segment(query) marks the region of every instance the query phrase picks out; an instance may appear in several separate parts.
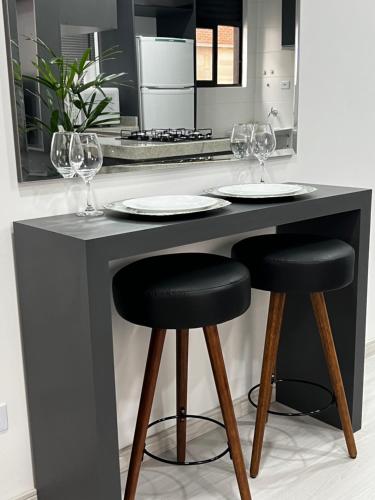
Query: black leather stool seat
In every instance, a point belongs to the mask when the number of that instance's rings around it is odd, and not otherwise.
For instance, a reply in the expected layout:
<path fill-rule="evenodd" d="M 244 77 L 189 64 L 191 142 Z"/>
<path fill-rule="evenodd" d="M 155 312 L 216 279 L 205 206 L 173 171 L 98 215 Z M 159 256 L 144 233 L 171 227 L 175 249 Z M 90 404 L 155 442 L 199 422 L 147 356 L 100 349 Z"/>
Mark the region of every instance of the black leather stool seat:
<path fill-rule="evenodd" d="M 250 271 L 252 280 L 252 287 L 259 289 L 277 292 L 322 292 L 342 288 L 353 282 L 354 273 L 355 253 L 353 248 L 348 244 L 340 240 L 309 235 L 287 234 L 274 234 L 247 238 L 234 245 L 232 252 L 232 256 L 246 265 Z"/>
<path fill-rule="evenodd" d="M 248 269 L 241 263 L 219 255 L 199 253 L 179 253 L 149 257 L 133 263 L 120 270 L 113 278 L 113 294 L 116 307 L 120 315 L 125 319 L 133 323 L 154 328 L 176 329 L 195 328 L 219 324 L 239 316 L 246 311 L 250 304 L 250 277 Z"/>

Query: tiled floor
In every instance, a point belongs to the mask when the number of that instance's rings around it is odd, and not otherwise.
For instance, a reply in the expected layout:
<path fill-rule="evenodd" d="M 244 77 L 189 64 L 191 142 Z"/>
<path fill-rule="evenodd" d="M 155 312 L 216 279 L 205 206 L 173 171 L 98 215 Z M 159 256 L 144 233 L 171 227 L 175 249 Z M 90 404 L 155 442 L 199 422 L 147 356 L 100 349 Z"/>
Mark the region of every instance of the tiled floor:
<path fill-rule="evenodd" d="M 340 431 L 309 418 L 290 418 L 270 416 L 266 432 L 261 472 L 258 478 L 250 481 L 253 500 L 375 500 L 375 355 L 367 359 L 363 429 L 356 434 L 358 457 L 355 461 L 347 457 L 344 439 Z M 226 457 L 212 464 L 187 467 L 175 467 L 156 462 L 151 460 L 143 464 L 137 495 L 137 500 L 161 499 L 166 500 L 184 500 L 239 499 L 235 478 L 230 460 Z M 221 430 L 215 430 L 205 436 L 189 443 L 190 453 L 193 457 L 207 457 L 207 451 L 219 452 L 225 439 Z M 249 462 L 251 442 L 255 415 L 251 414 L 239 422 L 242 444 L 247 466 Z"/>

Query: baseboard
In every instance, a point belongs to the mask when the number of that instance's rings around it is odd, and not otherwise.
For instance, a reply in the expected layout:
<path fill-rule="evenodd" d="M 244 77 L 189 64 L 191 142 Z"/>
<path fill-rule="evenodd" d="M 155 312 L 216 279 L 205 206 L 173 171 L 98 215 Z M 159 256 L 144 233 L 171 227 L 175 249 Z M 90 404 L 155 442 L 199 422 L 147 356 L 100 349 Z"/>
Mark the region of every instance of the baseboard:
<path fill-rule="evenodd" d="M 176 448 L 176 426 L 173 426 L 156 434 L 147 439 L 147 449 L 152 453 L 158 455 L 170 449 Z M 192 440 L 209 432 L 212 428 L 212 424 L 203 420 L 191 420 L 189 423 L 189 440 Z M 234 407 L 236 418 L 240 418 L 249 414 L 249 403 L 246 395 L 234 401 Z M 120 450 L 120 469 L 121 473 L 127 471 L 130 458 L 131 449 L 131 445 L 130 445 Z M 222 416 L 220 406 L 210 411 L 202 414 L 202 416 L 208 417 L 222 422 Z M 148 461 L 149 457 L 145 455 L 144 457 L 144 461 Z"/>
<path fill-rule="evenodd" d="M 35 489 L 28 492 L 18 496 L 11 499 L 9 500 L 37 500 L 37 493 Z"/>
<path fill-rule="evenodd" d="M 375 355 L 375 340 L 373 340 L 366 343 L 366 358 L 367 358 L 371 357 Z"/>

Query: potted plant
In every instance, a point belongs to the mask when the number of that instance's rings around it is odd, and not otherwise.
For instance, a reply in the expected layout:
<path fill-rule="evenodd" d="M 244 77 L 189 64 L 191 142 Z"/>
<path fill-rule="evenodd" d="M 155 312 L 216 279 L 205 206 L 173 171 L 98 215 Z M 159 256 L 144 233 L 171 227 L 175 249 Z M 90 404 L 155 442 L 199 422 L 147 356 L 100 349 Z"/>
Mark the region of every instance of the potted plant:
<path fill-rule="evenodd" d="M 62 55 L 58 55 L 45 43 L 40 38 L 31 39 L 37 44 L 40 53 L 46 53 L 45 57 L 39 54 L 33 64 L 36 70 L 36 76 L 22 75 L 24 79 L 31 80 L 37 84 L 35 90 L 25 90 L 35 97 L 47 108 L 49 120 L 45 121 L 38 117 L 33 116 L 28 118 L 34 128 L 42 129 L 50 134 L 62 129 L 68 132 L 83 132 L 88 128 L 107 124 L 113 120 L 113 114 L 105 111 L 112 99 L 105 94 L 105 85 L 111 83 L 117 85 L 124 85 L 119 81 L 126 73 L 108 74 L 100 73 L 93 80 L 87 81 L 87 77 L 91 67 L 103 61 L 115 58 L 121 52 L 114 47 L 102 52 L 100 56 L 91 58 L 91 48 L 87 49 L 80 58 L 71 63 L 66 61 Z M 111 118 L 106 117 L 110 114 Z"/>

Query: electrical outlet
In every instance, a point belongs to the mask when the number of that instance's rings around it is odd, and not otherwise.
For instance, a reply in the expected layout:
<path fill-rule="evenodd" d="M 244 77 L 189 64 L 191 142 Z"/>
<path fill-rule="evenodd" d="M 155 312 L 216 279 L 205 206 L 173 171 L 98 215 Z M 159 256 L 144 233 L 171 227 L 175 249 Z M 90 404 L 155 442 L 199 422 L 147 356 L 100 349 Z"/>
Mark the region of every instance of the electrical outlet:
<path fill-rule="evenodd" d="M 0 404 L 0 432 L 4 432 L 8 430 L 8 422 L 7 405 L 5 404 Z"/>

